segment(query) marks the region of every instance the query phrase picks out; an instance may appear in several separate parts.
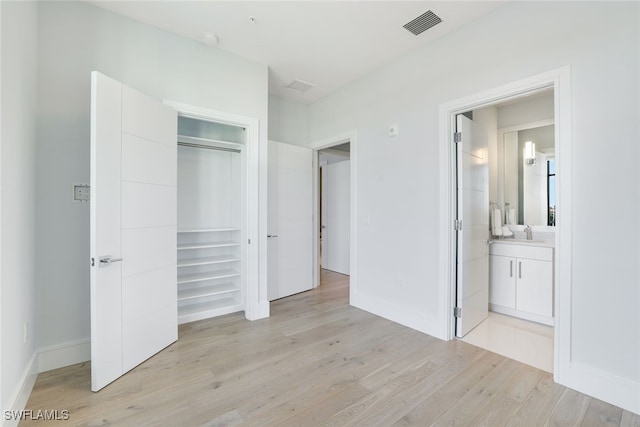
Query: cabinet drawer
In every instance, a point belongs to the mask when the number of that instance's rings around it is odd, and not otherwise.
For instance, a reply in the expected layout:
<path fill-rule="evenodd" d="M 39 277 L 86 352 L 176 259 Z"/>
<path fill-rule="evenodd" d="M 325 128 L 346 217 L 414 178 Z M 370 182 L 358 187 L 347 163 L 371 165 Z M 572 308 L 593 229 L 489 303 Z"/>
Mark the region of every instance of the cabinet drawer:
<path fill-rule="evenodd" d="M 506 243 L 504 244 L 495 242 L 490 245 L 490 254 L 495 255 L 533 259 L 544 261 L 553 261 L 553 248 L 528 245 L 522 245 Z"/>

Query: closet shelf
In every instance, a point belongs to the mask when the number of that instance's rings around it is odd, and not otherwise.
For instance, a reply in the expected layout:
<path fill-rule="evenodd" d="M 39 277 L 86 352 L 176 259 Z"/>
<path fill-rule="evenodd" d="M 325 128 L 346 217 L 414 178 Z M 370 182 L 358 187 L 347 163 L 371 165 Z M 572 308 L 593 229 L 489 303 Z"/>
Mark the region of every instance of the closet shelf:
<path fill-rule="evenodd" d="M 204 242 L 184 243 L 180 243 L 176 246 L 178 250 L 199 249 L 209 248 L 224 247 L 238 246 L 241 244 L 236 241 L 221 241 L 217 242 Z"/>
<path fill-rule="evenodd" d="M 236 231 L 240 231 L 240 229 L 236 227 L 213 227 L 211 228 L 190 228 L 180 229 L 179 228 L 178 233 L 198 233 L 215 232 Z"/>
<path fill-rule="evenodd" d="M 181 259 L 177 261 L 177 267 L 182 267 L 195 266 L 215 264 L 224 263 L 228 263 L 237 261 L 241 261 L 238 257 L 231 255 L 225 255 L 221 256 L 204 257 L 185 259 Z"/>
<path fill-rule="evenodd" d="M 197 303 L 178 306 L 178 323 L 181 324 L 222 315 L 244 310 L 244 306 L 238 303 L 235 299 L 230 297 L 217 300 Z"/>
<path fill-rule="evenodd" d="M 182 324 L 244 310 L 244 302 L 246 283 L 245 257 L 246 227 L 247 211 L 243 208 L 249 187 L 243 178 L 243 170 L 248 167 L 246 151 L 249 133 L 242 127 L 221 122 L 208 118 L 178 113 L 177 155 L 178 171 L 178 220 L 176 244 L 178 324 Z"/>
<path fill-rule="evenodd" d="M 198 282 L 202 281 L 211 280 L 234 277 L 240 276 L 240 273 L 238 271 L 231 269 L 222 270 L 211 272 L 192 274 L 182 275 L 178 275 L 177 283 L 180 284 Z"/>
<path fill-rule="evenodd" d="M 178 301 L 188 301 L 193 299 L 230 293 L 241 291 L 234 283 L 224 283 L 210 286 L 193 287 L 186 289 L 178 289 Z"/>

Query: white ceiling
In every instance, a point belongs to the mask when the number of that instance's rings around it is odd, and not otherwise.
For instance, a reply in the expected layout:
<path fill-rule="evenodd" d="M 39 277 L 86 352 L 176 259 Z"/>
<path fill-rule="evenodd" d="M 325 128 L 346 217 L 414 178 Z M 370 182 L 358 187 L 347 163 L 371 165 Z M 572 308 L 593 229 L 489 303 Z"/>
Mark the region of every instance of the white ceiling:
<path fill-rule="evenodd" d="M 440 37 L 504 4 L 504 0 L 494 1 L 246 1 L 103 1 L 95 0 L 88 3 L 201 42 L 203 33 L 210 32 L 218 36 L 219 42 L 215 47 L 269 66 L 269 91 L 273 94 L 305 103 L 316 101 L 386 63 Z M 431 9 L 444 21 L 416 37 L 405 29 L 402 25 Z M 299 94 L 283 87 L 295 79 L 299 79 L 316 85 L 305 93 Z M 250 16 L 255 17 L 255 23 L 250 22 Z"/>

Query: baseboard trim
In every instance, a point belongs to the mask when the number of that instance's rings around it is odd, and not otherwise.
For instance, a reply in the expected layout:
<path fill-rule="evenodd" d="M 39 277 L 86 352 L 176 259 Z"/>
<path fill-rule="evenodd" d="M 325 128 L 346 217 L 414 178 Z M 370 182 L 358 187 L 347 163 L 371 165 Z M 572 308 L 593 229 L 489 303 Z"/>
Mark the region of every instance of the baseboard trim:
<path fill-rule="evenodd" d="M 247 319 L 251 321 L 266 318 L 270 316 L 270 301 L 261 301 L 254 305 L 252 310 L 249 309 L 245 309 L 245 315 Z"/>
<path fill-rule="evenodd" d="M 32 390 L 37 378 L 38 371 L 37 366 L 38 353 L 34 352 L 20 379 L 15 391 L 9 402 L 9 407 L 12 413 L 17 413 L 25 409 L 27 403 Z M 19 425 L 20 418 L 6 420 L 6 414 L 3 412 L 3 420 L 2 427 L 14 427 Z"/>
<path fill-rule="evenodd" d="M 43 372 L 83 362 L 89 361 L 91 357 L 90 339 L 84 339 L 51 346 L 40 349 L 38 360 L 38 372 Z"/>
<path fill-rule="evenodd" d="M 355 307 L 416 330 L 440 339 L 447 340 L 441 333 L 443 328 L 435 328 L 430 325 L 438 325 L 437 320 L 426 317 L 425 313 L 414 310 L 407 310 L 407 308 L 355 291 L 350 294 L 350 304 Z"/>
<path fill-rule="evenodd" d="M 552 317 L 543 316 L 514 309 L 490 303 L 489 306 L 489 310 L 494 312 L 511 316 L 535 322 L 549 326 L 554 326 L 554 318 Z"/>
<path fill-rule="evenodd" d="M 640 414 L 640 383 L 625 379 L 604 371 L 599 370 L 583 364 L 575 362 L 570 362 L 568 369 L 563 369 L 560 381 L 561 384 L 636 414 Z"/>

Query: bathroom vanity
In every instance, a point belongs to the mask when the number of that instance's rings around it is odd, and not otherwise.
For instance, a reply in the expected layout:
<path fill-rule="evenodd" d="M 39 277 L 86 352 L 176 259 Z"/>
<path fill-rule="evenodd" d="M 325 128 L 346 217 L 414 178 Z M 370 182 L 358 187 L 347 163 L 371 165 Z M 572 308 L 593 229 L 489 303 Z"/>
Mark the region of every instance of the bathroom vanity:
<path fill-rule="evenodd" d="M 493 240 L 490 246 L 489 266 L 490 276 L 489 307 L 491 311 L 509 315 L 549 325 L 554 325 L 553 310 L 554 278 L 554 249 L 552 241 L 537 241 L 513 239 Z"/>

